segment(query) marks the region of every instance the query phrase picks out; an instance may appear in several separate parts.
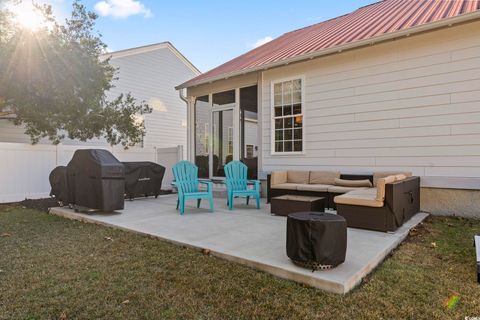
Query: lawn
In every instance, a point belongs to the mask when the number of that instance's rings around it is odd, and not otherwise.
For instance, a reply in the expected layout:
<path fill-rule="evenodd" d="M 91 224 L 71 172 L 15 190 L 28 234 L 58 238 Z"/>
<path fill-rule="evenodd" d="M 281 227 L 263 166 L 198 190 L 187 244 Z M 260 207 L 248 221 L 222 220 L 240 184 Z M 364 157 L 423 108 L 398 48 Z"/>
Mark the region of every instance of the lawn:
<path fill-rule="evenodd" d="M 241 265 L 219 259 L 192 249 L 183 248 L 151 238 L 100 226 L 67 220 L 35 210 L 18 207 L 0 207 L 0 319 L 288 319 L 438 319 L 453 318 L 462 319 L 467 316 L 480 316 L 480 287 L 476 282 L 472 235 L 480 231 L 480 221 L 455 218 L 430 218 L 412 233 L 408 240 L 359 287 L 345 296 L 331 294 L 272 276 Z"/>

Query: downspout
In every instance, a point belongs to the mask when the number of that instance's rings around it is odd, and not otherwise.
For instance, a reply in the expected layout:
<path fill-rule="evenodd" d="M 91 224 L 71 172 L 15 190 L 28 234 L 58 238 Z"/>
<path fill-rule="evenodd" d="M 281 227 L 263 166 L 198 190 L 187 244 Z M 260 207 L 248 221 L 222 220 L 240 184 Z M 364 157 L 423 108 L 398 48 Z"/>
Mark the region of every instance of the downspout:
<path fill-rule="evenodd" d="M 184 101 L 187 105 L 188 108 L 188 101 L 187 97 L 183 94 L 184 89 L 180 89 L 178 90 L 180 99 Z"/>

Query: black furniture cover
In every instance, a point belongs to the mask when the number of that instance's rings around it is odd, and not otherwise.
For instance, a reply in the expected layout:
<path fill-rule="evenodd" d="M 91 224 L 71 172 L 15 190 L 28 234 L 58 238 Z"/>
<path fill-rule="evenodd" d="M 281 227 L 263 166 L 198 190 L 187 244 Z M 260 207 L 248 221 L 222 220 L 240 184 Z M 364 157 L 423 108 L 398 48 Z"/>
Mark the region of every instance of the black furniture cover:
<path fill-rule="evenodd" d="M 68 203 L 68 199 L 67 176 L 67 166 L 59 166 L 52 170 L 49 176 L 49 180 L 51 188 L 50 196 L 55 196 L 56 199 L 66 204 Z"/>
<path fill-rule="evenodd" d="M 160 194 L 162 183 L 165 171 L 165 167 L 152 162 L 122 162 L 125 168 L 125 192 L 127 197 L 131 199 L 140 196 L 146 196 L 153 195 L 156 197 Z"/>
<path fill-rule="evenodd" d="M 335 267 L 344 262 L 345 260 L 347 244 L 347 224 L 343 217 L 333 214 L 314 212 L 301 212 L 290 214 L 287 219 L 287 256 L 296 263 L 313 263 L 318 265 Z"/>
<path fill-rule="evenodd" d="M 115 158 L 109 151 L 100 149 L 89 149 L 85 150 L 77 150 L 67 167 L 67 176 L 69 195 L 69 203 L 74 205 L 106 212 L 110 212 L 124 209 L 124 186 L 125 180 L 124 165 Z"/>

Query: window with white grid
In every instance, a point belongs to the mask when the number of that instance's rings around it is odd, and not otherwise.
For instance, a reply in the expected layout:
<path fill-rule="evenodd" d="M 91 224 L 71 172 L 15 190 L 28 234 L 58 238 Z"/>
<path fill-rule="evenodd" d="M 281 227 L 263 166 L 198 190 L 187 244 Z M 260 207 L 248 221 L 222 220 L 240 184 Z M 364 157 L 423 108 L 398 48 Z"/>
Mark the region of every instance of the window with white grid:
<path fill-rule="evenodd" d="M 273 116 L 272 131 L 273 139 L 273 153 L 281 154 L 284 153 L 302 153 L 304 150 L 304 143 L 303 132 L 304 128 L 303 107 L 303 88 L 302 79 L 287 80 L 289 81 L 273 82 L 273 108 L 272 112 Z"/>

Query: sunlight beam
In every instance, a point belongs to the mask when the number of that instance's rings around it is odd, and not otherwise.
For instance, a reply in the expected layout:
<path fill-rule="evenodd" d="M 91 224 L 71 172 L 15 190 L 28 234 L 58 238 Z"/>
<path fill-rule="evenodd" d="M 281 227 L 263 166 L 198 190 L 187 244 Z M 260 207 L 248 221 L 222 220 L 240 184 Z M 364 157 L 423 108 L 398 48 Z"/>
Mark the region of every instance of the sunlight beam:
<path fill-rule="evenodd" d="M 22 2 L 18 4 L 11 7 L 11 11 L 14 16 L 14 22 L 19 24 L 23 28 L 33 31 L 35 31 L 46 25 L 45 19 L 41 11 L 32 4 L 26 1 L 22 1 Z"/>

